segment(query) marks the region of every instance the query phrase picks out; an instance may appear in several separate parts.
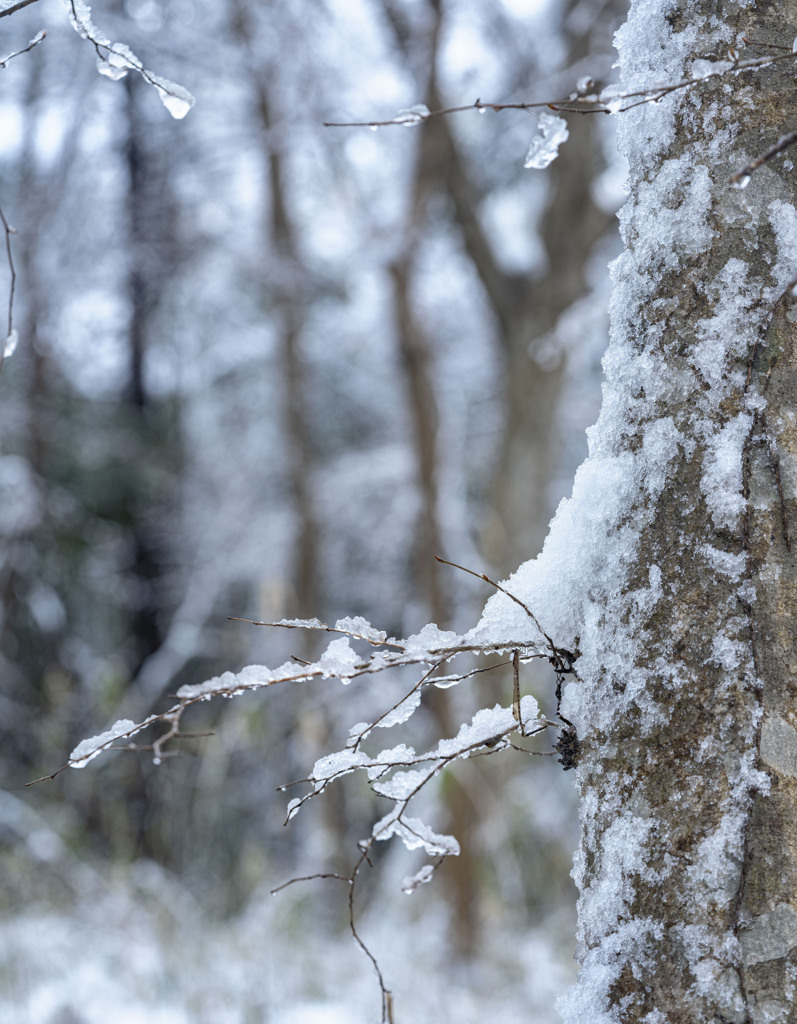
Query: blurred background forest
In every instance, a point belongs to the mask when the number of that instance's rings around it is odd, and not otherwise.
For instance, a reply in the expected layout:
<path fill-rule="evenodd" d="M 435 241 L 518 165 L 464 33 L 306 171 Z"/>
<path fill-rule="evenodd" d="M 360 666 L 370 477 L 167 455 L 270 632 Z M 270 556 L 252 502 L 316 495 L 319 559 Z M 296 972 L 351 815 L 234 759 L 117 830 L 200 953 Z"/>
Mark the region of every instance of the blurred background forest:
<path fill-rule="evenodd" d="M 428 622 L 462 631 L 474 623 L 490 589 L 433 561 L 437 553 L 500 579 L 540 549 L 551 512 L 568 489 L 600 401 L 600 358 L 607 338 L 608 263 L 619 248 L 614 221 L 623 182 L 610 117 L 569 117 L 570 138 L 548 172 L 522 168 L 537 114 L 465 112 L 408 128 L 323 128 L 323 122 L 390 118 L 407 106 L 562 98 L 585 76 L 610 80 L 612 34 L 624 12 L 619 0 L 99 0 L 91 13 L 97 25 L 196 96 L 195 109 L 176 122 L 138 75 L 114 82 L 97 75 L 92 47 L 74 33 L 58 0 L 40 0 L 0 22 L 5 53 L 47 28 L 46 41 L 0 70 L 0 205 L 15 229 L 17 347 L 0 373 L 0 756 L 0 1019 L 11 1024 L 250 1024 L 355 1024 L 378 1017 L 379 993 L 370 966 L 348 936 L 345 887 L 317 880 L 270 897 L 269 890 L 292 876 L 349 867 L 381 809 L 365 785 L 340 786 L 283 829 L 285 798 L 275 787 L 306 775 L 313 762 L 384 701 L 381 680 L 273 690 L 195 712 L 196 730 L 214 730 L 157 768 L 146 753 L 125 753 L 27 790 L 23 784 L 60 766 L 79 739 L 162 707 L 177 687 L 245 664 L 313 654 L 312 640 L 227 619 L 362 615 L 390 634 L 407 637 Z M 574 892 L 569 875 L 577 828 L 571 780 L 552 759 L 517 756 L 466 761 L 427 798 L 463 847 L 416 896 L 402 895 L 399 882 L 419 864 L 387 843 L 358 897 L 361 928 L 394 991 L 397 1021 L 557 1020 L 552 999 L 573 975 Z M 512 676 L 494 672 L 436 696 L 416 719 L 431 735 L 452 734 L 469 707 L 508 701 Z M 526 680 L 551 715 L 549 678 Z"/>

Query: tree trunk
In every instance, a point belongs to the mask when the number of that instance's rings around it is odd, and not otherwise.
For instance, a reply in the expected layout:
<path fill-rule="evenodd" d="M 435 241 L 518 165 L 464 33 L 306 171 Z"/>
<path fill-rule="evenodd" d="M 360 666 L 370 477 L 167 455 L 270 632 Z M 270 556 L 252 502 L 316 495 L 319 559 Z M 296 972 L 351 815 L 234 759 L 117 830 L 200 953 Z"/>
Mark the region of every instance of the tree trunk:
<path fill-rule="evenodd" d="M 797 576 L 788 523 L 794 523 L 797 444 L 796 308 L 789 284 L 797 271 L 797 186 L 787 153 L 756 171 L 746 189 L 730 187 L 732 173 L 792 129 L 793 65 L 790 60 L 759 70 L 716 77 L 620 115 L 621 142 L 630 161 L 630 195 L 621 218 L 626 250 L 614 265 L 613 326 L 601 416 L 590 437 L 590 457 L 576 477 L 573 497 L 559 512 L 527 593 L 537 592 L 539 615 L 556 643 L 575 651 L 577 680 L 568 685 L 562 709 L 580 738 L 581 845 L 574 874 L 579 886 L 580 978 L 558 1007 L 567 1024 L 795 1021 L 794 984 L 797 977 L 797 722 L 794 612 Z M 766 44 L 790 47 L 797 31 L 797 3 L 665 2 L 636 1 L 618 39 L 626 90 L 702 75 L 747 38 L 742 60 L 777 53 Z M 553 580 L 570 598 L 557 603 Z"/>

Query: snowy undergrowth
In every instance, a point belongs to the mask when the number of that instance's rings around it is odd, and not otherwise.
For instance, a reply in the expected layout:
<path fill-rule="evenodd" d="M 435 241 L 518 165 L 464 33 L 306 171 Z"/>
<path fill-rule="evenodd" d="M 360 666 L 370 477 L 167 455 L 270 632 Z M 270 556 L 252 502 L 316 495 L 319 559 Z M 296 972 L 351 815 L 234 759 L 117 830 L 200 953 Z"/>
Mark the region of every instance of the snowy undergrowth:
<path fill-rule="evenodd" d="M 18 1024 L 248 1024 L 359 1024 L 378 1017 L 378 998 L 371 978 L 347 933 L 319 922 L 317 895 L 297 888 L 274 897 L 264 890 L 253 895 L 245 912 L 222 921 L 209 918 L 176 879 L 152 863 L 140 862 L 127 871 L 117 868 L 107 874 L 77 870 L 79 895 L 55 910 L 52 904 L 29 905 L 4 914 L 0 927 L 0 1019 Z M 498 918 L 485 925 L 477 958 L 465 967 L 451 958 L 447 942 L 448 912 L 443 903 L 427 898 L 423 905 L 397 892 L 363 915 L 362 926 L 394 984 L 397 1020 L 446 1024 L 476 1024 L 488 1017 L 512 1021 L 529 1013 L 541 1024 L 554 1024 L 553 995 L 572 978 L 572 913 L 566 912 L 531 930 Z"/>

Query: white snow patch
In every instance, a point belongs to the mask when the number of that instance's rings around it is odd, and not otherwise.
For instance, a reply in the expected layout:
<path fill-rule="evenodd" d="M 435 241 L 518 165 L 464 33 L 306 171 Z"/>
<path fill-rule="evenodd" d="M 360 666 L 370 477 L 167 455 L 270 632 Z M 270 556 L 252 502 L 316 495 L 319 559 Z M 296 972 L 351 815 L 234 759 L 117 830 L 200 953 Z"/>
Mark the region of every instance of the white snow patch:
<path fill-rule="evenodd" d="M 341 637 L 331 641 L 318 663 L 324 678 L 335 676 L 339 678 L 346 685 L 351 679 L 361 662 L 360 658 L 351 646 L 348 637 Z"/>
<path fill-rule="evenodd" d="M 71 768 L 83 768 L 109 745 L 115 740 L 125 736 L 129 736 L 138 731 L 135 723 L 129 719 L 118 720 L 106 731 L 93 737 L 82 740 L 72 751 L 69 760 Z"/>
<path fill-rule="evenodd" d="M 701 482 L 701 487 L 715 526 L 719 528 L 735 528 L 744 509 L 745 502 L 742 491 L 743 448 L 752 424 L 752 415 L 743 411 L 706 439 L 706 454 Z"/>

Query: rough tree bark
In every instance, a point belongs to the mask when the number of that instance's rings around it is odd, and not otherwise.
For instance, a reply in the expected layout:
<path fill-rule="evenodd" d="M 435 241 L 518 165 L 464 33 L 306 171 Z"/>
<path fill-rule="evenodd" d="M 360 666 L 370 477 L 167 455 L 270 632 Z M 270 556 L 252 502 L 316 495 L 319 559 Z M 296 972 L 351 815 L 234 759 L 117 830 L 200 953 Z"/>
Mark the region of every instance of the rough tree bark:
<path fill-rule="evenodd" d="M 731 174 L 793 127 L 794 64 L 788 60 L 761 70 L 710 78 L 663 101 L 620 114 L 622 142 L 630 162 L 630 196 L 621 218 L 626 250 L 614 265 L 613 336 L 605 361 L 604 405 L 570 501 L 561 509 L 526 592 L 536 605 L 556 644 L 573 648 L 578 679 L 567 687 L 562 711 L 578 729 L 582 838 L 574 872 L 580 889 L 580 982 L 559 1001 L 567 1024 L 796 1021 L 797 961 L 797 670 L 794 616 L 797 580 L 793 542 L 797 461 L 797 304 L 790 286 L 797 269 L 797 184 L 787 153 L 759 169 L 744 190 L 730 187 Z M 636 0 L 618 40 L 626 89 L 702 75 L 747 38 L 746 60 L 790 48 L 797 31 L 797 3 Z M 560 606 L 550 600 L 553 574 L 570 594 Z"/>

